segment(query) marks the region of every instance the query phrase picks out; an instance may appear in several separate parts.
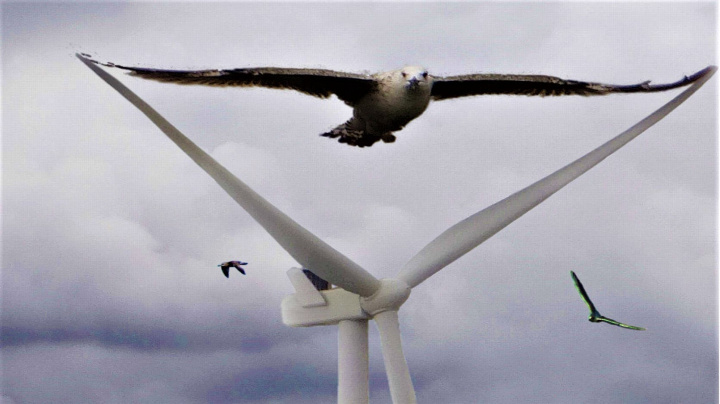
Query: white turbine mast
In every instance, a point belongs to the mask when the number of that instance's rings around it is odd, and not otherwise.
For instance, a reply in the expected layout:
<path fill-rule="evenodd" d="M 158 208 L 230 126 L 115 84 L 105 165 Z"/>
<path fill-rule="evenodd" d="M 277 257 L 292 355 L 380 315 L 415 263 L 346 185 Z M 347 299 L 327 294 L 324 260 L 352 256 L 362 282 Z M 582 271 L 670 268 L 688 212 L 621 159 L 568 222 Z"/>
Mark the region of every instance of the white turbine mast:
<path fill-rule="evenodd" d="M 396 278 L 378 280 L 374 276 L 291 219 L 241 181 L 191 141 L 145 102 L 111 75 L 82 55 L 77 57 L 141 111 L 209 175 L 245 210 L 302 266 L 338 288 L 318 291 L 299 268 L 291 268 L 287 273 L 297 292 L 285 298 L 281 304 L 283 321 L 288 326 L 307 326 L 338 325 L 338 403 L 368 403 L 368 320 L 375 319 L 380 335 L 384 362 L 393 404 L 416 403 L 416 396 L 402 347 L 398 315 L 398 310 L 410 295 L 412 289 L 443 268 L 476 247 L 616 151 L 663 118 L 698 90 L 718 69 L 713 66 L 707 68 L 703 76 L 675 98 L 624 132 L 568 165 L 531 185 L 455 224 L 427 245 L 402 268 Z"/>

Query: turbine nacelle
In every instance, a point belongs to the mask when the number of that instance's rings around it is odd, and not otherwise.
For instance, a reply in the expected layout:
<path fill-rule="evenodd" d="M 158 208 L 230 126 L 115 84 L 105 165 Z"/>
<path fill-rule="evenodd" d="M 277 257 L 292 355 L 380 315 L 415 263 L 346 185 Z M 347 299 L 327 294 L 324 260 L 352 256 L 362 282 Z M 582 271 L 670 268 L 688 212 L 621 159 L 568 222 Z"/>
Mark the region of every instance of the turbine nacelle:
<path fill-rule="evenodd" d="M 303 299 L 299 293 L 296 293 L 285 297 L 282 301 L 281 306 L 282 320 L 285 325 L 295 327 L 305 327 L 335 325 L 344 320 L 367 320 L 371 318 L 362 308 L 360 302 L 360 298 L 358 295 L 340 288 L 323 291 L 315 291 L 320 298 L 325 300 L 326 304 L 319 306 L 305 306 L 301 303 Z"/>
<path fill-rule="evenodd" d="M 283 323 L 288 326 L 297 327 L 304 327 L 330 325 L 335 325 L 344 320 L 368 320 L 380 313 L 387 311 L 397 311 L 410 295 L 411 289 L 405 282 L 397 279 L 381 279 L 379 288 L 374 294 L 366 298 L 340 288 L 320 291 L 314 288 L 312 284 L 298 268 L 292 268 L 286 272 L 297 293 L 285 297 L 282 302 L 281 307 Z"/>

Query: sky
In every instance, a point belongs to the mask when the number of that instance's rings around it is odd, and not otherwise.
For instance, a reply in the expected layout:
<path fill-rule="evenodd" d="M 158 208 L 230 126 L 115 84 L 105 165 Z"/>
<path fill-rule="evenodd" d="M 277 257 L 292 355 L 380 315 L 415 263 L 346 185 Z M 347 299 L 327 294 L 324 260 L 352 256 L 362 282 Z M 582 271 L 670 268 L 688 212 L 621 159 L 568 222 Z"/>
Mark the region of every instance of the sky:
<path fill-rule="evenodd" d="M 716 3 L 172 3 L 2 3 L 2 403 L 331 403 L 337 400 L 337 327 L 290 328 L 281 324 L 280 301 L 294 291 L 284 272 L 298 264 L 153 124 L 73 56 L 84 51 L 105 62 L 158 68 L 195 69 L 273 66 L 322 68 L 366 74 L 420 64 L 437 76 L 484 72 L 551 75 L 572 79 L 617 84 L 675 81 L 716 62 Z M 514 223 L 414 289 L 399 313 L 405 353 L 420 403 L 702 403 L 718 401 L 717 258 L 717 75 L 668 117 Z M 553 98 L 491 96 L 439 101 L 397 134 L 397 142 L 359 149 L 317 136 L 350 118 L 351 109 L 335 98 L 322 100 L 291 91 L 183 86 L 155 83 L 112 72 L 196 143 L 281 210 L 380 279 L 393 276 L 420 249 L 453 224 L 549 174 L 622 132 L 680 92 Z M 370 402 L 390 402 L 377 329 L 370 325 Z M 648 329 L 640 332 L 587 322 L 587 309 L 571 282 L 570 271 L 576 271 L 602 315 Z M 234 272 L 227 280 L 216 265 L 231 258 L 249 262 L 246 277 Z"/>

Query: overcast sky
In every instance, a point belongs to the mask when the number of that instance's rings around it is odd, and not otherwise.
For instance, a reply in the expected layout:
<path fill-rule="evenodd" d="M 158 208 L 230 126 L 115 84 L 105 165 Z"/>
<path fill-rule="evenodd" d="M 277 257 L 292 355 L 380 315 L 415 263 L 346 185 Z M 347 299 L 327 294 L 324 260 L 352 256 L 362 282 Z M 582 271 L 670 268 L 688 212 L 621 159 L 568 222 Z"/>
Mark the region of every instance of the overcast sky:
<path fill-rule="evenodd" d="M 3 262 L 2 267 L 2 403 L 334 403 L 337 396 L 337 328 L 288 328 L 281 323 L 280 301 L 294 291 L 284 272 L 297 264 L 199 168 L 139 112 L 72 55 L 84 51 L 104 61 L 159 68 L 316 67 L 355 72 L 376 72 L 418 63 L 438 76 L 480 72 L 542 74 L 607 83 L 670 82 L 715 63 L 716 3 L 624 3 L 296 4 L 44 4 L 2 3 Z M 501 232 L 416 288 L 400 311 L 404 348 L 420 403 L 707 403 L 718 401 L 716 201 L 717 75 L 666 119 Z M 453 224 L 562 167 L 631 126 L 679 92 L 583 98 L 477 97 L 436 102 L 398 134 L 397 142 L 359 149 L 317 136 L 350 118 L 352 110 L 335 98 L 322 100 L 291 91 L 191 87 L 149 82 L 115 72 L 120 79 L 236 175 L 294 219 L 378 277 L 392 277 L 417 251 Z M 572 284 L 569 271 L 575 270 L 603 315 L 648 329 L 640 332 L 587 322 L 587 310 Z M 370 326 L 371 402 L 390 402 L 376 327 Z M 227 280 L 216 265 L 231 258 L 248 261 L 246 277 L 234 272 Z"/>

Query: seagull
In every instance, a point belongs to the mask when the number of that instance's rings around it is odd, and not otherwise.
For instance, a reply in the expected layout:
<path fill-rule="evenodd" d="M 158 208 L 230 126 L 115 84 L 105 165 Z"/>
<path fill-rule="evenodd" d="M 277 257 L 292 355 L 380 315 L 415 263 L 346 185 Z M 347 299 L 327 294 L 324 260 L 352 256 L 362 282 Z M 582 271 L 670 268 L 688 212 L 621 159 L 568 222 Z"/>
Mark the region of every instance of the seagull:
<path fill-rule="evenodd" d="M 248 263 L 239 261 L 228 261 L 218 265 L 221 269 L 226 278 L 229 278 L 229 268 L 232 267 L 236 268 L 239 272 L 245 275 L 244 269 L 240 266 L 244 265 L 248 265 Z"/>
<path fill-rule="evenodd" d="M 620 93 L 660 92 L 688 85 L 704 75 L 711 66 L 674 83 L 651 85 L 649 81 L 631 85 L 615 85 L 562 79 L 557 77 L 542 75 L 494 74 L 472 74 L 443 77 L 430 75 L 425 68 L 417 66 L 407 66 L 400 69 L 368 75 L 321 69 L 267 67 L 205 70 L 171 70 L 125 66 L 113 63 L 101 63 L 84 55 L 80 55 L 95 64 L 122 69 L 137 77 L 163 82 L 224 87 L 261 87 L 277 89 L 289 89 L 320 98 L 328 98 L 333 94 L 353 109 L 353 116 L 344 123 L 321 135 L 351 146 L 367 147 L 381 140 L 387 144 L 397 140 L 393 132 L 400 130 L 425 111 L 430 101 L 436 101 L 476 95 L 501 95 L 553 96 L 574 95 L 590 96 Z"/>
<path fill-rule="evenodd" d="M 582 284 L 579 279 L 573 271 L 571 271 L 571 275 L 575 285 L 582 298 L 587 305 L 590 311 L 590 314 L 588 318 L 589 322 L 604 322 L 621 327 L 634 330 L 645 330 L 645 328 L 624 324 L 606 317 L 602 316 L 597 310 L 587 294 Z"/>

